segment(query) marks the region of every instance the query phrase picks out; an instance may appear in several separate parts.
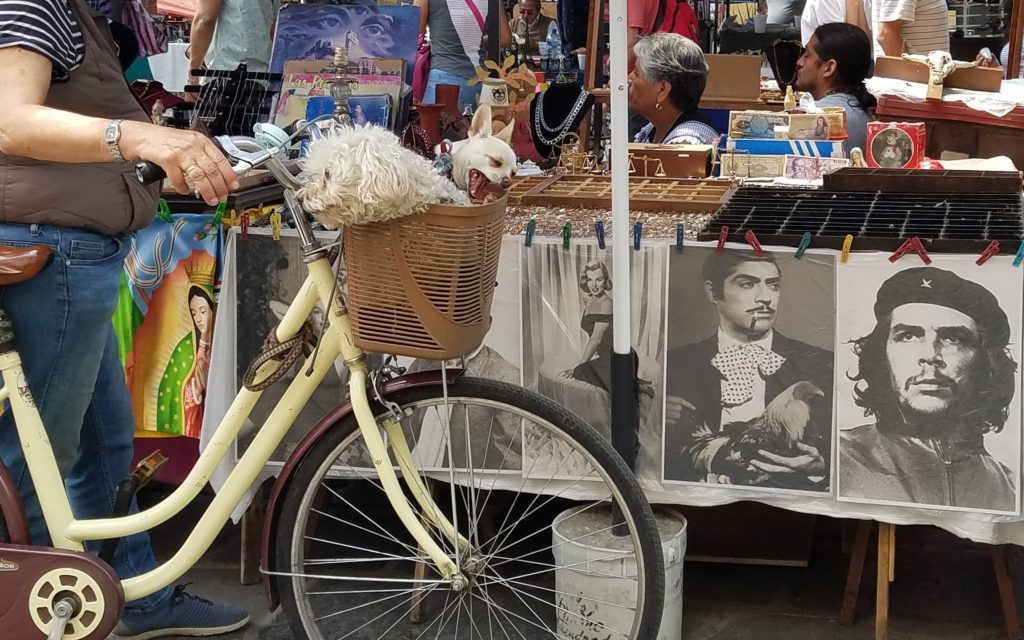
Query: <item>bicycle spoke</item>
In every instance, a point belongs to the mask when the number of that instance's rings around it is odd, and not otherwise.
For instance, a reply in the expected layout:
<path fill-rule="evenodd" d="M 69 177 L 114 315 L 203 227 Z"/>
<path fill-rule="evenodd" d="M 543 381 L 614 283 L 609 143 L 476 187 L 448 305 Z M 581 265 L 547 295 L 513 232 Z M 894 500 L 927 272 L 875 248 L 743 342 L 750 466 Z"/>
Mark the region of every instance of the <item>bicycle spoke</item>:
<path fill-rule="evenodd" d="M 544 548 L 534 551 L 534 553 L 539 553 L 552 550 L 570 542 L 577 542 L 585 538 L 614 529 L 619 525 L 614 524 L 598 530 L 592 531 L 572 539 L 568 539 L 558 543 L 550 545 Z M 504 551 L 504 548 L 493 553 L 489 553 L 487 557 L 502 559 L 503 561 L 493 565 L 488 564 L 493 568 L 507 563 L 507 562 L 518 560 L 514 558 L 507 558 L 497 555 L 499 551 Z M 548 531 L 545 529 L 540 529 L 519 541 L 521 543 L 526 540 L 532 538 L 540 533 Z M 592 505 L 576 513 L 562 521 L 562 523 L 589 509 L 594 505 Z M 506 549 L 510 546 L 509 544 Z"/>
<path fill-rule="evenodd" d="M 530 598 L 541 602 L 547 605 L 555 608 L 557 612 L 563 612 L 585 622 L 589 625 L 597 625 L 610 632 L 623 637 L 628 637 L 627 635 L 604 624 L 600 622 L 583 616 L 560 606 L 556 607 L 544 600 L 523 590 L 524 595 Z M 518 599 L 518 590 L 508 587 Z M 532 612 L 534 611 L 523 600 L 523 604 Z"/>
<path fill-rule="evenodd" d="M 550 533 L 550 530 L 547 528 L 542 528 L 529 535 L 523 538 L 518 541 L 520 543 L 533 538 L 533 537 L 542 533 Z M 511 545 L 505 545 L 504 547 L 500 547 L 489 553 L 488 552 L 488 557 L 497 557 L 497 553 L 498 554 L 508 549 Z M 581 510 L 574 513 L 570 518 L 574 517 L 589 510 L 594 507 L 603 503 L 592 503 Z M 566 518 L 567 521 L 569 518 Z M 540 550 L 543 551 L 544 549 Z"/>
<path fill-rule="evenodd" d="M 500 606 L 496 603 L 492 603 L 494 607 L 495 607 L 506 614 L 514 617 L 529 625 L 537 628 L 555 638 L 558 638 L 557 634 L 547 627 L 539 626 L 535 623 L 518 614 L 515 612 Z M 481 597 L 473 592 L 474 597 Z"/>
<path fill-rule="evenodd" d="M 602 605 L 635 611 L 637 607 L 632 607 L 618 603 L 608 602 L 572 593 L 552 589 L 538 585 L 520 582 L 514 579 L 507 579 L 504 584 L 518 584 L 525 588 L 530 588 L 554 594 L 560 594 L 569 595 L 572 597 Z M 610 574 L 593 574 L 588 572 L 588 575 L 595 575 L 599 577 L 617 578 L 621 580 L 623 577 Z M 478 586 L 485 586 L 489 583 L 478 583 Z"/>
<path fill-rule="evenodd" d="M 509 627 L 516 631 L 523 640 L 526 640 L 522 633 L 505 612 L 501 610 L 493 600 L 487 590 L 482 588 L 483 597 L 477 596 L 487 604 L 489 611 L 496 611 L 503 616 Z M 499 619 L 499 626 L 505 634 L 507 640 L 512 640 L 507 633 L 505 625 L 502 625 Z M 494 618 L 498 618 L 496 614 Z"/>

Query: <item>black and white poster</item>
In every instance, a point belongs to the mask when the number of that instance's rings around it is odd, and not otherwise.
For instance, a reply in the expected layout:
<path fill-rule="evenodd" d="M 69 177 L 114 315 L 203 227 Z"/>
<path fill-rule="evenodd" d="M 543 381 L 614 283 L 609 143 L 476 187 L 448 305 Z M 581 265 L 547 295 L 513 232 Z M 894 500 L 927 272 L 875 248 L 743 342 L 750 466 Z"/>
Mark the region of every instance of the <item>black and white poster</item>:
<path fill-rule="evenodd" d="M 596 242 L 580 239 L 565 250 L 560 243 L 535 240 L 530 248 L 522 247 L 523 385 L 566 406 L 610 440 L 611 436 L 610 363 L 613 343 L 612 308 L 617 286 L 612 277 L 611 243 L 601 250 Z M 639 357 L 638 372 L 640 395 L 641 451 L 656 447 L 661 420 L 662 357 L 666 332 L 665 295 L 667 244 L 650 244 L 630 253 L 632 261 L 631 342 Z M 549 477 L 553 466 L 560 476 L 577 477 L 578 465 L 566 458 L 568 451 L 562 445 L 527 429 L 524 438 L 524 476 L 532 469 Z"/>
<path fill-rule="evenodd" d="M 835 311 L 835 254 L 806 252 L 798 261 L 791 252 L 756 255 L 753 251 L 731 247 L 721 253 L 709 246 L 687 246 L 682 253 L 672 252 L 669 261 L 668 344 L 666 366 L 663 478 L 666 483 L 704 483 L 771 491 L 830 492 L 833 442 L 833 359 Z"/>
<path fill-rule="evenodd" d="M 1021 269 L 1012 267 L 1012 257 L 995 257 L 979 268 L 973 256 L 932 256 L 933 264 L 925 266 L 915 255 L 906 256 L 894 264 L 883 253 L 875 256 L 853 256 L 838 274 L 837 416 L 839 425 L 838 466 L 840 500 L 1006 514 L 1019 514 L 1019 488 L 1021 465 L 1021 424 L 1020 389 L 1022 281 Z"/>

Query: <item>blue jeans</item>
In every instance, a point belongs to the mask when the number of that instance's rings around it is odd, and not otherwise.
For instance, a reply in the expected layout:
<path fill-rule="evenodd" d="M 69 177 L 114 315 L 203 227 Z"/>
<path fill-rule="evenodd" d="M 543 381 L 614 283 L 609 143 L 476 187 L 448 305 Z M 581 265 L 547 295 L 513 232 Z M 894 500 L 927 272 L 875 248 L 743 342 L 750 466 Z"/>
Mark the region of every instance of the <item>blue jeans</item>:
<path fill-rule="evenodd" d="M 111 516 L 117 483 L 129 475 L 132 457 L 135 421 L 112 323 L 124 261 L 132 243 L 129 236 L 113 237 L 81 230 L 33 225 L 0 224 L 0 245 L 44 245 L 54 249 L 54 261 L 35 278 L 19 284 L 0 288 L 0 304 L 12 322 L 16 345 L 23 362 L 27 382 L 42 417 L 76 518 L 91 519 Z M 25 462 L 10 410 L 0 415 L 0 458 L 10 471 L 24 501 L 34 545 L 49 545 L 49 537 L 37 496 Z M 121 540 L 111 564 L 122 579 L 150 571 L 155 565 L 148 534 L 140 533 Z M 168 588 L 126 605 L 126 613 L 144 613 L 165 604 L 173 592 Z M 95 552 L 99 544 L 89 544 Z"/>
<path fill-rule="evenodd" d="M 460 86 L 459 103 L 459 111 L 464 112 L 467 106 L 476 104 L 476 98 L 482 88 L 480 83 L 473 86 L 468 86 L 468 79 L 436 68 L 431 68 L 428 77 L 428 82 L 423 101 L 424 104 L 433 104 L 436 100 L 436 84 L 451 84 Z"/>

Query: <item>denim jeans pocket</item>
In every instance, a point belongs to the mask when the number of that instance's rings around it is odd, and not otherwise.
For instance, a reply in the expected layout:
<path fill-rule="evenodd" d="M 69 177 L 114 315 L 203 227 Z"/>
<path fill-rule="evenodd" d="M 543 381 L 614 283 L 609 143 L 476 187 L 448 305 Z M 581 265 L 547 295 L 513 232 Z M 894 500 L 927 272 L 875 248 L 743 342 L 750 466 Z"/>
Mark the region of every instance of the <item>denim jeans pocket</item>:
<path fill-rule="evenodd" d="M 116 236 L 102 236 L 98 234 L 90 234 L 90 239 L 78 238 L 72 238 L 69 244 L 62 243 L 67 253 L 64 257 L 66 263 L 69 267 L 80 266 L 96 266 L 108 261 L 124 261 L 126 239 Z"/>

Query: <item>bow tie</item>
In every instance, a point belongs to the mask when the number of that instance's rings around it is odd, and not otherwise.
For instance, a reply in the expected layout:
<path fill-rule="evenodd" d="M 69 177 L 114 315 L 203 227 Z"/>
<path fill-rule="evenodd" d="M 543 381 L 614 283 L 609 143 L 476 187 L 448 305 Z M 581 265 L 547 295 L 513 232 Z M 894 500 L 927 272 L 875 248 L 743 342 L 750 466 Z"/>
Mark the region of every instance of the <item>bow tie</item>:
<path fill-rule="evenodd" d="M 759 375 L 766 378 L 776 373 L 786 360 L 784 357 L 759 345 L 754 344 L 732 345 L 721 351 L 711 360 L 711 364 L 725 377 L 725 384 L 722 393 L 722 404 L 729 406 L 739 406 L 751 400 L 753 396 L 754 375 Z"/>

